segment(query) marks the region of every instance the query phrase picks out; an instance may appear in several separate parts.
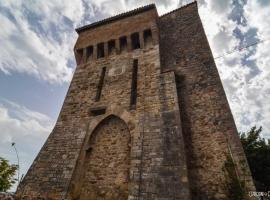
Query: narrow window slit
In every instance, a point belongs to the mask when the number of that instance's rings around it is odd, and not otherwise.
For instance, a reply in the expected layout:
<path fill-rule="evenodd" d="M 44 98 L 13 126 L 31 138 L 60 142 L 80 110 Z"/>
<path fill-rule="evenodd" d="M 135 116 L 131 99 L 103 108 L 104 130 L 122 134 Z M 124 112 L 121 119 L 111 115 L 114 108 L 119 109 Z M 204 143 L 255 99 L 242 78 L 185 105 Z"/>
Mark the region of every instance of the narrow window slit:
<path fill-rule="evenodd" d="M 132 49 L 139 49 L 140 47 L 140 38 L 139 40 L 140 36 L 139 38 L 139 33 L 133 33 L 131 36 Z"/>
<path fill-rule="evenodd" d="M 127 49 L 127 37 L 125 36 L 123 36 L 119 38 L 120 42 L 120 52 L 126 51 Z"/>
<path fill-rule="evenodd" d="M 148 30 L 144 30 L 144 35 L 143 33 L 144 39 L 144 45 L 146 48 L 150 46 L 151 46 L 153 41 L 152 40 L 152 34 L 151 29 L 146 29 Z"/>
<path fill-rule="evenodd" d="M 97 46 L 97 58 L 103 58 L 105 56 L 104 49 L 104 43 L 99 43 Z"/>
<path fill-rule="evenodd" d="M 99 82 L 97 87 L 97 91 L 95 101 L 99 101 L 101 97 L 102 87 L 103 87 L 104 79 L 106 71 L 106 67 L 103 67 L 102 70 Z"/>
<path fill-rule="evenodd" d="M 88 46 L 86 49 L 86 62 L 91 61 L 93 58 L 93 46 Z"/>
<path fill-rule="evenodd" d="M 112 55 L 116 53 L 115 40 L 110 40 L 108 43 L 108 54 L 111 55 Z"/>
<path fill-rule="evenodd" d="M 136 109 L 137 95 L 137 82 L 138 66 L 138 59 L 137 59 L 133 60 L 132 79 L 131 88 L 130 104 L 130 108 L 132 109 Z"/>

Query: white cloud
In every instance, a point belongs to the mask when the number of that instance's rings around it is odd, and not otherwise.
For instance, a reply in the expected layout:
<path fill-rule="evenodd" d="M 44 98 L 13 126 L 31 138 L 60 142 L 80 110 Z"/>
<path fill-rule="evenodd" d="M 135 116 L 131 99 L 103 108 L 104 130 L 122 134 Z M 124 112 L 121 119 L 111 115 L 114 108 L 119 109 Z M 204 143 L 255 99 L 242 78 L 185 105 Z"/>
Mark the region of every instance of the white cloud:
<path fill-rule="evenodd" d="M 233 31 L 236 26 L 236 22 L 228 19 L 228 16 L 232 9 L 232 1 L 230 0 L 218 1 L 214 0 L 210 0 L 199 4 L 199 11 L 202 22 L 214 56 L 214 57 L 222 55 L 226 52 L 234 48 L 238 45 L 239 41 L 233 34 Z"/>
<path fill-rule="evenodd" d="M 108 0 L 97 0 L 95 1 L 89 0 L 86 2 L 91 4 L 98 9 L 98 11 L 104 14 L 105 15 L 114 15 L 130 10 L 143 6 L 154 3 L 156 4 L 159 14 L 161 15 L 165 13 L 174 9 L 178 8 L 179 2 L 179 0 L 129 0 L 118 0 L 114 1 Z M 190 1 L 183 0 L 183 4 L 185 4 Z"/>
<path fill-rule="evenodd" d="M 0 157 L 3 157 L 11 161 L 11 163 L 17 164 L 17 158 L 13 148 L 11 146 L 11 142 L 15 142 L 18 150 L 20 160 L 21 174 L 25 174 L 30 166 L 45 140 L 47 138 L 53 127 L 53 120 L 47 116 L 41 113 L 34 111 L 10 101 L 5 100 L 0 98 Z M 15 191 L 15 186 L 11 189 Z"/>
<path fill-rule="evenodd" d="M 244 8 L 247 21 L 250 28 L 256 28 L 258 37 L 261 40 L 266 40 L 262 43 L 259 43 L 256 47 L 256 52 L 248 60 L 254 60 L 257 67 L 260 73 L 254 75 L 252 79 L 248 82 L 248 86 L 245 91 L 246 99 L 246 109 L 244 109 L 244 112 L 249 113 L 248 117 L 256 123 L 263 126 L 268 137 L 270 137 L 270 120 L 269 122 L 270 114 L 270 66 L 269 68 L 270 58 L 269 54 L 270 50 L 270 17 L 270 4 L 260 0 L 255 1 L 248 1 Z"/>
<path fill-rule="evenodd" d="M 7 74 L 14 72 L 26 73 L 52 83 L 61 83 L 70 81 L 72 75 L 73 69 L 68 66 L 68 62 L 73 59 L 72 46 L 75 42 L 76 36 L 74 29 L 81 22 L 84 12 L 84 8 L 81 0 L 67 1 L 53 0 L 51 1 L 5 1 L 1 2 L 0 7 L 2 11 L 0 18 L 1 23 L 5 28 L 0 28 L 0 41 L 1 45 L 0 54 L 0 70 Z"/>
<path fill-rule="evenodd" d="M 28 136 L 36 138 L 40 138 L 45 139 L 48 134 L 51 131 L 53 123 L 51 119 L 47 116 L 41 113 L 30 110 L 25 107 L 12 102 L 6 100 L 0 99 L 0 121 L 1 133 L 1 137 L 5 138 L 5 140 L 1 140 L 1 143 L 4 144 L 7 142 L 12 142 L 14 138 L 19 137 L 24 138 L 22 137 Z"/>
<path fill-rule="evenodd" d="M 230 0 L 213 0 L 209 1 L 210 6 L 212 11 L 220 15 L 222 13 L 226 13 L 231 9 L 232 1 Z"/>
<path fill-rule="evenodd" d="M 222 55 L 225 56 L 215 61 L 219 70 L 226 93 L 239 131 L 248 131 L 252 125 L 262 126 L 264 130 L 264 136 L 270 138 L 270 124 L 269 120 L 270 114 L 270 69 L 268 64 L 270 61 L 269 53 L 270 49 L 269 42 L 260 43 L 256 46 L 245 49 L 239 52 L 237 51 L 229 55 L 225 53 L 240 46 L 240 38 L 233 34 L 234 29 L 238 28 L 244 35 L 253 28 L 257 29 L 257 34 L 259 39 L 269 39 L 270 31 L 270 21 L 268 16 L 270 16 L 270 5 L 266 6 L 257 1 L 248 1 L 244 8 L 244 16 L 247 21 L 246 27 L 231 20 L 229 16 L 232 9 L 232 4 L 227 2 L 228 4 L 224 5 L 218 1 L 213 2 L 212 0 L 207 3 L 200 6 L 200 13 L 203 23 L 214 57 Z M 255 41 L 245 38 L 249 44 Z M 223 12 L 219 6 L 225 7 Z M 254 60 L 254 64 L 247 63 Z M 241 0 L 240 4 L 243 6 L 244 4 Z M 213 5 L 213 3 L 218 4 L 220 5 Z"/>

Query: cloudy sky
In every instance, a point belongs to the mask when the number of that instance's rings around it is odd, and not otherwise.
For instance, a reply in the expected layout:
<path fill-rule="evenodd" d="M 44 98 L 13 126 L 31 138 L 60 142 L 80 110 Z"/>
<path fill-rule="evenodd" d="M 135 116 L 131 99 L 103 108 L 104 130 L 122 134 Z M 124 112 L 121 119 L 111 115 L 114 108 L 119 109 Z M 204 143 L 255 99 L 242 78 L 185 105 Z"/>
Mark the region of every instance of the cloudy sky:
<path fill-rule="evenodd" d="M 11 146 L 11 142 L 15 142 L 19 151 L 21 166 L 21 173 L 25 173 L 53 128 L 61 107 L 75 68 L 74 56 L 72 51 L 77 35 L 74 29 L 83 25 L 147 4 L 154 2 L 160 15 L 192 1 L 185 0 L 72 0 L 0 0 L 0 7 L 0 102 L 0 156 L 9 159 L 12 163 L 16 163 L 16 155 Z M 198 0 L 199 11 L 227 95 L 239 131 L 247 131 L 252 125 L 262 126 L 264 137 L 270 138 L 270 66 L 268 66 L 270 62 L 270 0 Z M 255 43 L 259 43 L 248 48 L 242 48 Z"/>

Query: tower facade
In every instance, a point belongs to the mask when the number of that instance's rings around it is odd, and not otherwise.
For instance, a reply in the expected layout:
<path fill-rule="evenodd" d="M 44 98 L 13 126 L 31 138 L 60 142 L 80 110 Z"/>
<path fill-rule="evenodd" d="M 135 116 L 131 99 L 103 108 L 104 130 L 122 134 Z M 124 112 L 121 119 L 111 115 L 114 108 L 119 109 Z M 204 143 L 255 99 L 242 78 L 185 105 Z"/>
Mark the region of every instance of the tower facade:
<path fill-rule="evenodd" d="M 79 36 L 74 48 L 77 65 L 73 78 L 55 127 L 16 192 L 18 198 L 32 199 L 39 197 L 44 199 L 93 200 L 152 200 L 230 199 L 229 178 L 225 167 L 229 157 L 233 161 L 234 173 L 239 179 L 239 183 L 245 181 L 245 189 L 254 190 L 252 179 L 220 78 L 198 14 L 197 3 L 195 2 L 159 17 L 155 5 L 149 5 L 76 29 Z"/>

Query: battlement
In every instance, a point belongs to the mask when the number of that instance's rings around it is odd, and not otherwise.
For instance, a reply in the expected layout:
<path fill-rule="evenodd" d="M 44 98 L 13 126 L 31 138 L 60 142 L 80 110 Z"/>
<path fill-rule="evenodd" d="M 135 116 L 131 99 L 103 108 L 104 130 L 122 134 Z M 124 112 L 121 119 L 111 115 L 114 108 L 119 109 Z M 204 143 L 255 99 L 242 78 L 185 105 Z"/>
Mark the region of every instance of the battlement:
<path fill-rule="evenodd" d="M 75 30 L 80 34 L 74 48 L 74 52 L 77 64 L 77 65 L 90 62 L 99 59 L 105 59 L 109 58 L 113 55 L 117 55 L 121 54 L 125 52 L 129 52 L 138 49 L 144 49 L 154 45 L 158 44 L 158 39 L 157 22 L 158 16 L 156 8 L 154 4 L 149 5 L 112 17 L 84 26 Z"/>
<path fill-rule="evenodd" d="M 93 23 L 76 29 L 76 32 L 79 33 L 83 32 L 83 31 L 95 28 L 102 25 L 110 23 L 115 21 L 120 20 L 124 18 L 136 15 L 150 10 L 155 9 L 155 12 L 157 12 L 155 4 L 151 4 L 131 10 L 127 12 L 123 13 L 107 18 Z"/>
<path fill-rule="evenodd" d="M 109 40 L 105 42 L 101 42 L 94 45 L 90 45 L 85 48 L 83 48 L 75 49 L 75 56 L 77 64 L 77 65 L 84 64 L 94 61 L 98 59 L 106 59 L 110 57 L 111 56 L 117 55 L 139 49 L 145 49 L 149 48 L 153 45 L 157 43 L 153 41 L 152 31 L 150 27 L 149 29 L 146 29 L 141 32 L 135 32 L 130 35 L 126 36 L 122 36 L 116 39 L 109 39 Z"/>
<path fill-rule="evenodd" d="M 84 64 L 100 59 L 106 59 L 113 55 L 119 55 L 120 53 L 127 52 L 137 49 L 142 49 L 150 47 L 152 45 L 157 45 L 159 42 L 158 30 L 156 25 L 160 18 L 173 14 L 193 5 L 197 6 L 197 2 L 195 1 L 191 3 L 158 17 L 156 6 L 152 4 L 135 9 L 115 16 L 104 19 L 76 29 L 79 36 L 74 48 L 74 52 L 77 64 L 77 65 Z"/>

